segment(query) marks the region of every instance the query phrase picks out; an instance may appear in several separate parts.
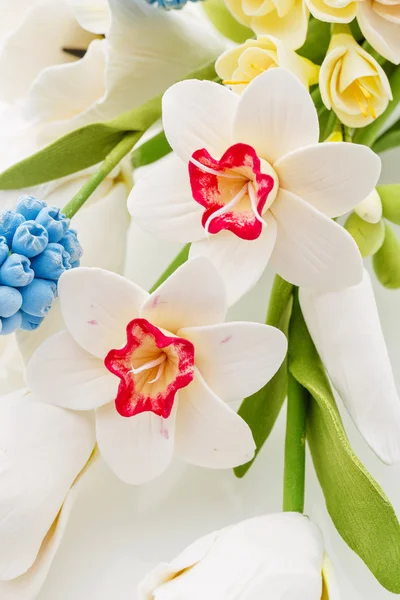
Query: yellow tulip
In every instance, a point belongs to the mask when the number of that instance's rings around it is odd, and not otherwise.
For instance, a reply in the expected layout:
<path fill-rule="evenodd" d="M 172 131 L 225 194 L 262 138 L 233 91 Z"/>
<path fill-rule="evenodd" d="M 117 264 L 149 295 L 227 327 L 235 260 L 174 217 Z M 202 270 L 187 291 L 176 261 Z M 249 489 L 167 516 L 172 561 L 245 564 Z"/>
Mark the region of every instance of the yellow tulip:
<path fill-rule="evenodd" d="M 306 58 L 300 56 L 293 50 L 281 41 L 271 36 L 261 35 L 256 40 L 250 39 L 241 45 L 226 51 L 219 57 L 215 65 L 217 73 L 222 79 L 224 84 L 228 85 L 238 94 L 242 93 L 249 83 L 256 77 L 268 69 L 279 67 L 285 68 L 293 73 L 307 88 L 318 82 L 319 67 Z"/>
<path fill-rule="evenodd" d="M 320 70 L 319 83 L 323 102 L 328 109 L 334 111 L 342 123 L 350 127 L 363 127 L 367 125 L 384 112 L 392 96 L 389 82 L 387 76 L 377 61 L 360 46 L 349 33 L 338 33 L 333 35 L 328 51 Z"/>
<path fill-rule="evenodd" d="M 295 50 L 299 48 L 304 44 L 307 34 L 309 15 L 308 9 L 304 0 L 225 0 L 225 4 L 236 20 L 252 29 L 257 35 L 261 35 L 265 34 L 274 36 L 284 41 L 290 47 Z"/>

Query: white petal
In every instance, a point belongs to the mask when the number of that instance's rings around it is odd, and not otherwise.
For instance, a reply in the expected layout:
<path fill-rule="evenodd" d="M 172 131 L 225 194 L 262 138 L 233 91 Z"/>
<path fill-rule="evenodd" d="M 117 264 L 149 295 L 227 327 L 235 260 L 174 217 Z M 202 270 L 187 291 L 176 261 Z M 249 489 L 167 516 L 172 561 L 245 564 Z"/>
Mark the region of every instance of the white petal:
<path fill-rule="evenodd" d="M 43 70 L 36 79 L 33 84 L 24 107 L 24 116 L 33 122 L 41 122 L 63 120 L 68 120 L 92 106 L 105 92 L 105 71 L 106 65 L 105 42 L 100 40 L 94 40 L 90 45 L 84 57 L 80 60 L 60 65 L 54 65 Z"/>
<path fill-rule="evenodd" d="M 254 457 L 255 445 L 251 431 L 247 423 L 215 394 L 207 385 L 198 372 L 190 384 L 179 392 L 179 402 L 176 425 L 175 450 L 176 454 L 189 463 L 204 467 L 216 469 L 225 469 L 232 468 L 247 462 Z"/>
<path fill-rule="evenodd" d="M 28 365 L 27 372 L 27 379 L 30 389 L 40 401 L 62 407 L 75 410 L 89 410 L 113 401 L 116 397 L 120 380 L 106 369 L 102 360 L 85 351 L 74 339 L 69 332 L 64 330 L 50 337 L 37 349 Z"/>
<path fill-rule="evenodd" d="M 346 230 L 297 196 L 285 190 L 280 190 L 279 195 L 271 208 L 278 225 L 277 241 L 271 257 L 271 264 L 282 277 L 294 284 L 322 290 L 333 290 L 357 284 L 362 280 L 362 259 L 356 244 Z"/>
<path fill-rule="evenodd" d="M 316 109 L 306 88 L 294 75 L 283 69 L 275 68 L 264 72 L 252 81 L 240 97 L 234 120 L 234 138 L 236 142 L 242 142 L 251 145 L 261 157 L 272 163 L 287 153 L 307 145 L 317 144 L 319 136 L 319 127 Z"/>
<path fill-rule="evenodd" d="M 234 114 L 238 103 L 238 96 L 226 87 L 210 81 L 187 80 L 174 85 L 163 95 L 163 124 L 165 133 L 172 148 L 184 162 L 188 162 L 193 153 L 197 150 L 205 148 L 214 158 L 219 159 L 222 155 L 232 144 L 232 127 Z"/>
<path fill-rule="evenodd" d="M 400 64 L 400 44 L 399 25 L 388 20 L 380 16 L 374 9 L 371 0 L 365 0 L 358 3 L 358 22 L 363 34 L 372 47 L 386 59 L 396 64 Z"/>
<path fill-rule="evenodd" d="M 67 0 L 68 3 L 81 27 L 96 34 L 107 34 L 110 27 L 111 21 L 111 15 L 108 0 Z"/>
<path fill-rule="evenodd" d="M 263 273 L 272 253 L 276 238 L 277 231 L 276 222 L 269 212 L 262 217 L 267 221 L 267 227 L 264 227 L 260 237 L 255 240 L 242 240 L 230 232 L 224 231 L 192 244 L 189 255 L 191 259 L 200 256 L 207 257 L 217 269 L 223 279 L 227 292 L 229 306 L 233 304 L 255 285 Z"/>
<path fill-rule="evenodd" d="M 20 392 L 1 398 L 0 407 L 0 446 L 2 450 L 0 457 L 0 547 L 0 581 L 13 579 L 26 572 L 33 564 L 39 552 L 42 542 L 55 519 L 64 501 L 73 482 L 86 463 L 94 447 L 95 441 L 93 425 L 89 415 L 70 412 L 60 408 L 43 404 Z"/>
<path fill-rule="evenodd" d="M 278 329 L 257 323 L 236 322 L 210 326 L 186 328 L 178 331 L 178 335 L 190 340 L 195 345 L 195 357 L 196 365 L 210 388 L 225 401 L 240 400 L 256 392 L 272 378 L 282 363 L 287 351 L 287 341 L 285 335 Z"/>
<path fill-rule="evenodd" d="M 0 57 L 0 74 L 2 82 L 0 93 L 0 97 L 8 102 L 12 102 L 21 97 L 25 97 L 30 86 L 42 70 L 52 65 L 70 62 L 74 59 L 62 50 L 63 47 L 87 48 L 93 36 L 80 28 L 67 5 L 57 0 L 46 0 L 35 5 L 28 11 L 17 29 L 8 36 L 1 50 Z M 40 39 L 40 51 L 37 45 Z M 51 22 L 51 29 L 47 26 Z"/>
<path fill-rule="evenodd" d="M 365 199 L 356 206 L 354 210 L 364 221 L 375 224 L 379 222 L 382 218 L 383 208 L 381 199 L 376 189 L 374 189 Z"/>
<path fill-rule="evenodd" d="M 96 268 L 83 268 L 71 269 L 62 275 L 59 282 L 59 294 L 61 309 L 67 328 L 80 346 L 90 353 L 100 358 L 104 358 L 111 349 L 123 347 L 126 341 L 126 327 L 129 322 L 138 316 L 140 306 L 148 296 L 146 292 L 128 280 L 114 273 Z"/>
<path fill-rule="evenodd" d="M 227 310 L 225 289 L 221 278 L 213 265 L 206 259 L 200 257 L 196 259 L 188 261 L 174 272 L 157 290 L 150 295 L 140 310 L 140 316 L 154 324 L 169 331 L 174 332 L 183 327 L 213 324 L 223 322 Z"/>
<path fill-rule="evenodd" d="M 164 419 L 151 412 L 144 412 L 129 418 L 120 416 L 112 402 L 96 411 L 96 429 L 98 445 L 103 458 L 116 475 L 126 483 L 137 485 L 150 481 L 160 475 L 168 466 L 172 458 L 174 446 L 175 409 L 168 419 Z"/>
<path fill-rule="evenodd" d="M 15 333 L 19 351 L 20 352 L 25 366 L 27 365 L 37 348 L 48 338 L 59 331 L 66 328 L 62 317 L 59 305 L 59 300 L 55 299 L 51 308 L 51 309 L 45 319 L 37 329 L 32 331 L 26 331 L 20 330 Z"/>
<path fill-rule="evenodd" d="M 22 575 L 9 581 L 0 581 L 0 596 L 2 600 L 34 600 L 38 595 L 45 581 L 59 547 L 64 534 L 73 508 L 89 469 L 91 468 L 92 459 L 90 459 L 70 489 L 60 511 L 51 527 L 47 533 L 41 545 L 39 552 L 35 561 L 28 571 Z"/>
<path fill-rule="evenodd" d="M 282 157 L 274 166 L 279 178 L 280 186 L 303 199 L 328 216 L 335 217 L 345 214 L 371 193 L 378 181 L 381 169 L 381 159 L 369 148 L 362 145 L 338 142 L 336 143 L 324 143 L 300 149 Z"/>
<path fill-rule="evenodd" d="M 148 577 L 141 589 L 139 600 L 175 600 L 189 597 L 193 600 L 218 600 L 222 598 L 233 598 L 241 596 L 249 600 L 258 600 L 262 598 L 300 600 L 320 600 L 322 591 L 323 542 L 320 530 L 306 517 L 296 513 L 279 513 L 254 518 L 231 526 L 198 541 L 187 549 L 183 554 L 193 554 L 193 560 L 198 554 L 198 560 L 181 572 L 172 570 L 184 562 L 180 556 L 168 566 L 172 572 L 169 580 L 164 583 L 160 572 L 153 572 L 153 577 Z M 201 557 L 202 541 L 209 550 Z"/>
<path fill-rule="evenodd" d="M 130 219 L 126 204 L 128 189 L 124 182 L 114 183 L 108 192 L 101 198 L 78 212 L 73 221 L 73 227 L 77 229 L 79 240 L 83 249 L 83 255 L 81 261 L 82 266 L 100 267 L 118 273 L 122 273 L 124 267 L 127 235 L 130 223 Z"/>
<path fill-rule="evenodd" d="M 305 289 L 300 290 L 300 301 L 304 316 L 315 344 L 335 388 L 343 400 L 348 411 L 366 441 L 383 462 L 391 464 L 400 462 L 400 403 L 386 346 L 380 323 L 372 287 L 368 274 L 365 270 L 362 284 L 338 292 L 320 293 Z"/>
<path fill-rule="evenodd" d="M 128 200 L 128 208 L 133 218 L 141 228 L 162 239 L 185 243 L 204 238 L 205 233 L 201 220 L 204 209 L 198 203 L 193 200 L 188 173 L 188 165 L 172 154 L 155 166 L 134 185 Z"/>

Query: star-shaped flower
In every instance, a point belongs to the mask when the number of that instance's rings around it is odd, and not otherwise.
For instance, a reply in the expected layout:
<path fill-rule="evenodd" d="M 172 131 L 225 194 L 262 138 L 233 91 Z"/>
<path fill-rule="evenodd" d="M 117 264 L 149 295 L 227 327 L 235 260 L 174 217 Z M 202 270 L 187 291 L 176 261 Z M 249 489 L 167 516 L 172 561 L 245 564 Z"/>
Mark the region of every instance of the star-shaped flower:
<path fill-rule="evenodd" d="M 288 341 L 278 329 L 255 323 L 223 323 L 227 308 L 225 287 L 216 270 L 208 260 L 200 257 L 185 264 L 151 295 L 126 279 L 111 272 L 93 268 L 75 268 L 61 277 L 59 285 L 60 305 L 67 329 L 52 336 L 39 347 L 29 363 L 27 377 L 30 387 L 40 401 L 76 410 L 96 409 L 97 444 L 104 459 L 122 480 L 136 484 L 153 479 L 166 469 L 174 453 L 193 464 L 213 468 L 229 468 L 246 462 L 253 457 L 255 447 L 250 428 L 227 403 L 244 398 L 261 388 L 275 373 L 284 359 Z"/>

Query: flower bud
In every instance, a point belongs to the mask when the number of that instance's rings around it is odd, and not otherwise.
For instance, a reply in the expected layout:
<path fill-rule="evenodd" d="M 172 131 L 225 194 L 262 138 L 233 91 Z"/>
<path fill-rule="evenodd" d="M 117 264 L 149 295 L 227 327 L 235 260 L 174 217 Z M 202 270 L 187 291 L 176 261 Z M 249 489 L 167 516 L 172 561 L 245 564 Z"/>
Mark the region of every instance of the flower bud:
<path fill-rule="evenodd" d="M 377 187 L 377 190 L 381 200 L 383 213 L 383 216 L 390 221 L 400 226 L 400 184 L 389 184 L 387 185 L 381 185 Z"/>
<path fill-rule="evenodd" d="M 331 571 L 325 578 L 324 546 L 320 530 L 308 518 L 296 513 L 287 512 L 254 518 L 213 533 L 198 540 L 171 562 L 161 564 L 149 574 L 139 586 L 138 600 L 174 600 L 186 598 L 193 600 L 223 600 L 293 598 L 306 598 L 310 600 L 319 600 L 330 597 L 334 586 L 334 581 Z"/>
<path fill-rule="evenodd" d="M 319 81 L 322 100 L 327 108 L 334 111 L 343 124 L 350 127 L 363 127 L 367 125 L 384 112 L 392 96 L 389 80 L 379 63 L 355 41 L 351 34 L 345 33 L 339 33 L 332 36 L 328 52 L 321 67 Z"/>
<path fill-rule="evenodd" d="M 0 317 L 5 318 L 10 317 L 16 313 L 21 308 L 22 302 L 22 297 L 20 292 L 16 289 L 8 286 L 0 285 Z"/>
<path fill-rule="evenodd" d="M 22 308 L 23 311 L 37 317 L 42 317 L 46 316 L 50 309 L 53 301 L 57 295 L 57 286 L 53 281 L 35 278 L 29 285 L 20 290 L 23 299 Z"/>
<path fill-rule="evenodd" d="M 0 332 L 0 335 L 8 335 L 17 331 L 20 327 L 22 320 L 21 310 L 15 313 L 15 314 L 8 318 L 1 319 L 2 323 L 2 328 Z"/>
<path fill-rule="evenodd" d="M 9 248 L 5 237 L 1 236 L 0 239 L 0 265 L 2 265 L 6 259 L 9 254 Z"/>
<path fill-rule="evenodd" d="M 78 240 L 77 236 L 77 232 L 73 229 L 69 229 L 59 243 L 63 246 L 66 251 L 70 255 L 70 259 L 73 266 L 79 266 L 79 260 L 83 254 L 83 250 Z M 78 262 L 77 265 L 74 264 Z"/>
<path fill-rule="evenodd" d="M 30 284 L 34 277 L 34 273 L 30 266 L 30 260 L 24 256 L 17 254 L 11 254 L 0 267 L 0 284 L 15 287 L 22 287 Z"/>
<path fill-rule="evenodd" d="M 12 240 L 15 233 L 19 225 L 25 221 L 25 219 L 22 215 L 11 210 L 5 210 L 0 213 L 0 236 L 4 237 L 9 247 L 11 247 Z"/>
<path fill-rule="evenodd" d="M 46 203 L 32 196 L 28 195 L 22 195 L 19 200 L 16 207 L 16 212 L 22 214 L 26 220 L 34 220 L 42 209 L 46 207 Z"/>
<path fill-rule="evenodd" d="M 20 327 L 23 330 L 28 331 L 32 331 L 37 329 L 42 322 L 44 318 L 45 317 L 36 317 L 27 313 L 20 311 L 22 316 L 22 319 Z"/>
<path fill-rule="evenodd" d="M 69 226 L 70 220 L 63 215 L 58 208 L 47 206 L 42 209 L 36 218 L 36 222 L 42 225 L 47 230 L 49 242 L 54 243 L 59 242 L 66 233 Z"/>
<path fill-rule="evenodd" d="M 390 226 L 386 223 L 385 230 L 385 238 L 380 250 L 373 256 L 373 264 L 376 275 L 382 285 L 390 289 L 396 289 L 400 288 L 400 243 L 396 235 Z"/>
<path fill-rule="evenodd" d="M 352 213 L 346 221 L 344 226 L 356 242 L 362 256 L 365 257 L 374 255 L 382 245 L 385 237 L 385 226 L 382 220 L 377 223 L 371 223 L 364 220 L 356 213 Z"/>
<path fill-rule="evenodd" d="M 48 233 L 44 227 L 34 221 L 26 221 L 20 225 L 15 232 L 12 243 L 12 248 L 13 252 L 21 254 L 29 258 L 36 256 L 44 250 L 48 242 Z"/>
<path fill-rule="evenodd" d="M 36 277 L 46 279 L 58 281 L 61 275 L 67 270 L 71 268 L 70 255 L 65 250 L 63 246 L 57 243 L 49 243 L 44 251 L 39 255 L 31 260 L 31 265 Z"/>
<path fill-rule="evenodd" d="M 354 210 L 360 218 L 369 223 L 377 224 L 381 220 L 382 216 L 382 204 L 381 199 L 376 189 L 374 189 L 361 203 L 356 206 Z"/>
<path fill-rule="evenodd" d="M 268 69 L 279 67 L 285 68 L 293 73 L 307 88 L 318 82 L 319 67 L 306 58 L 300 56 L 281 41 L 271 36 L 261 34 L 256 40 L 250 39 L 240 46 L 225 51 L 218 59 L 215 66 L 217 74 L 222 78 L 224 85 L 229 85 L 236 93 L 241 94 L 250 82 L 256 77 Z"/>

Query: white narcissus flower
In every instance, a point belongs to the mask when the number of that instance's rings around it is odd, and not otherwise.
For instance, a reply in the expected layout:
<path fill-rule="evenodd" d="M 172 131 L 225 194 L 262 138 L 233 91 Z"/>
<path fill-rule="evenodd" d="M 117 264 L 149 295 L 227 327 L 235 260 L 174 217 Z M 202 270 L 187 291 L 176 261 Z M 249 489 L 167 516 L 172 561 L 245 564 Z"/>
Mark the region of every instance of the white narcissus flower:
<path fill-rule="evenodd" d="M 389 357 L 381 327 L 371 282 L 368 274 L 365 270 L 362 283 L 338 292 L 322 293 L 300 288 L 300 303 L 304 317 L 311 335 L 332 383 L 345 405 L 356 426 L 375 454 L 386 464 L 400 463 L 400 400 L 397 392 Z"/>
<path fill-rule="evenodd" d="M 225 4 L 234 17 L 241 23 L 249 27 L 257 34 L 268 34 L 284 41 L 287 45 L 295 50 L 301 47 L 304 43 L 306 39 L 309 19 L 309 12 L 306 4 L 304 0 L 256 0 L 252 1 L 246 0 L 225 0 Z"/>
<path fill-rule="evenodd" d="M 37 402 L 27 390 L 18 390 L 0 398 L 0 596 L 2 600 L 34 600 L 43 584 L 61 540 L 83 476 L 87 472 L 89 461 L 95 446 L 95 433 L 91 416 L 84 413 L 80 414 Z"/>
<path fill-rule="evenodd" d="M 126 482 L 137 484 L 153 479 L 166 469 L 174 453 L 193 464 L 213 468 L 229 468 L 247 462 L 253 457 L 255 446 L 249 426 L 224 402 L 241 399 L 261 388 L 275 373 L 284 359 L 288 341 L 278 329 L 255 323 L 222 323 L 227 310 L 224 287 L 218 274 L 209 261 L 199 258 L 183 265 L 169 279 L 150 295 L 133 283 L 113 273 L 99 269 L 76 268 L 60 277 L 59 288 L 60 305 L 67 329 L 49 338 L 38 348 L 28 366 L 27 380 L 38 399 L 44 402 L 78 410 L 96 409 L 97 442 L 102 456 L 117 475 Z"/>
<path fill-rule="evenodd" d="M 128 205 L 130 212 L 142 228 L 160 237 L 177 242 L 192 242 L 190 256 L 206 255 L 220 271 L 227 287 L 229 303 L 233 303 L 258 281 L 268 262 L 285 279 L 294 284 L 320 289 L 337 289 L 358 283 L 362 277 L 362 260 L 355 242 L 347 232 L 330 218 L 344 214 L 353 208 L 371 192 L 378 180 L 381 166 L 379 157 L 365 146 L 343 143 L 318 143 L 319 129 L 316 109 L 308 92 L 295 76 L 283 69 L 277 68 L 265 72 L 252 81 L 240 97 L 221 85 L 193 80 L 176 84 L 165 93 L 163 101 L 163 125 L 169 142 L 176 154 L 156 166 L 137 183 L 130 194 Z"/>
<path fill-rule="evenodd" d="M 244 43 L 234 48 L 226 50 L 218 59 L 215 66 L 217 73 L 225 85 L 229 85 L 233 91 L 240 94 L 254 78 L 269 69 L 279 67 L 285 68 L 295 74 L 302 83 L 308 88 L 318 82 L 319 67 L 307 59 L 299 55 L 282 41 L 272 36 L 261 35 L 254 39 L 249 39 Z"/>
<path fill-rule="evenodd" d="M 351 34 L 341 33 L 332 36 L 329 48 L 320 70 L 319 83 L 322 99 L 326 107 L 336 113 L 342 123 L 350 127 L 365 127 L 385 111 L 392 96 L 391 88 L 387 75 L 377 61 L 357 43 Z"/>
<path fill-rule="evenodd" d="M 262 599 L 311 600 L 339 600 L 339 594 L 330 564 L 325 560 L 323 540 L 319 528 L 306 517 L 297 513 L 280 513 L 253 518 L 215 532 L 196 541 L 169 563 L 161 564 L 148 574 L 139 587 L 137 600 L 205 600 L 258 600 Z"/>

